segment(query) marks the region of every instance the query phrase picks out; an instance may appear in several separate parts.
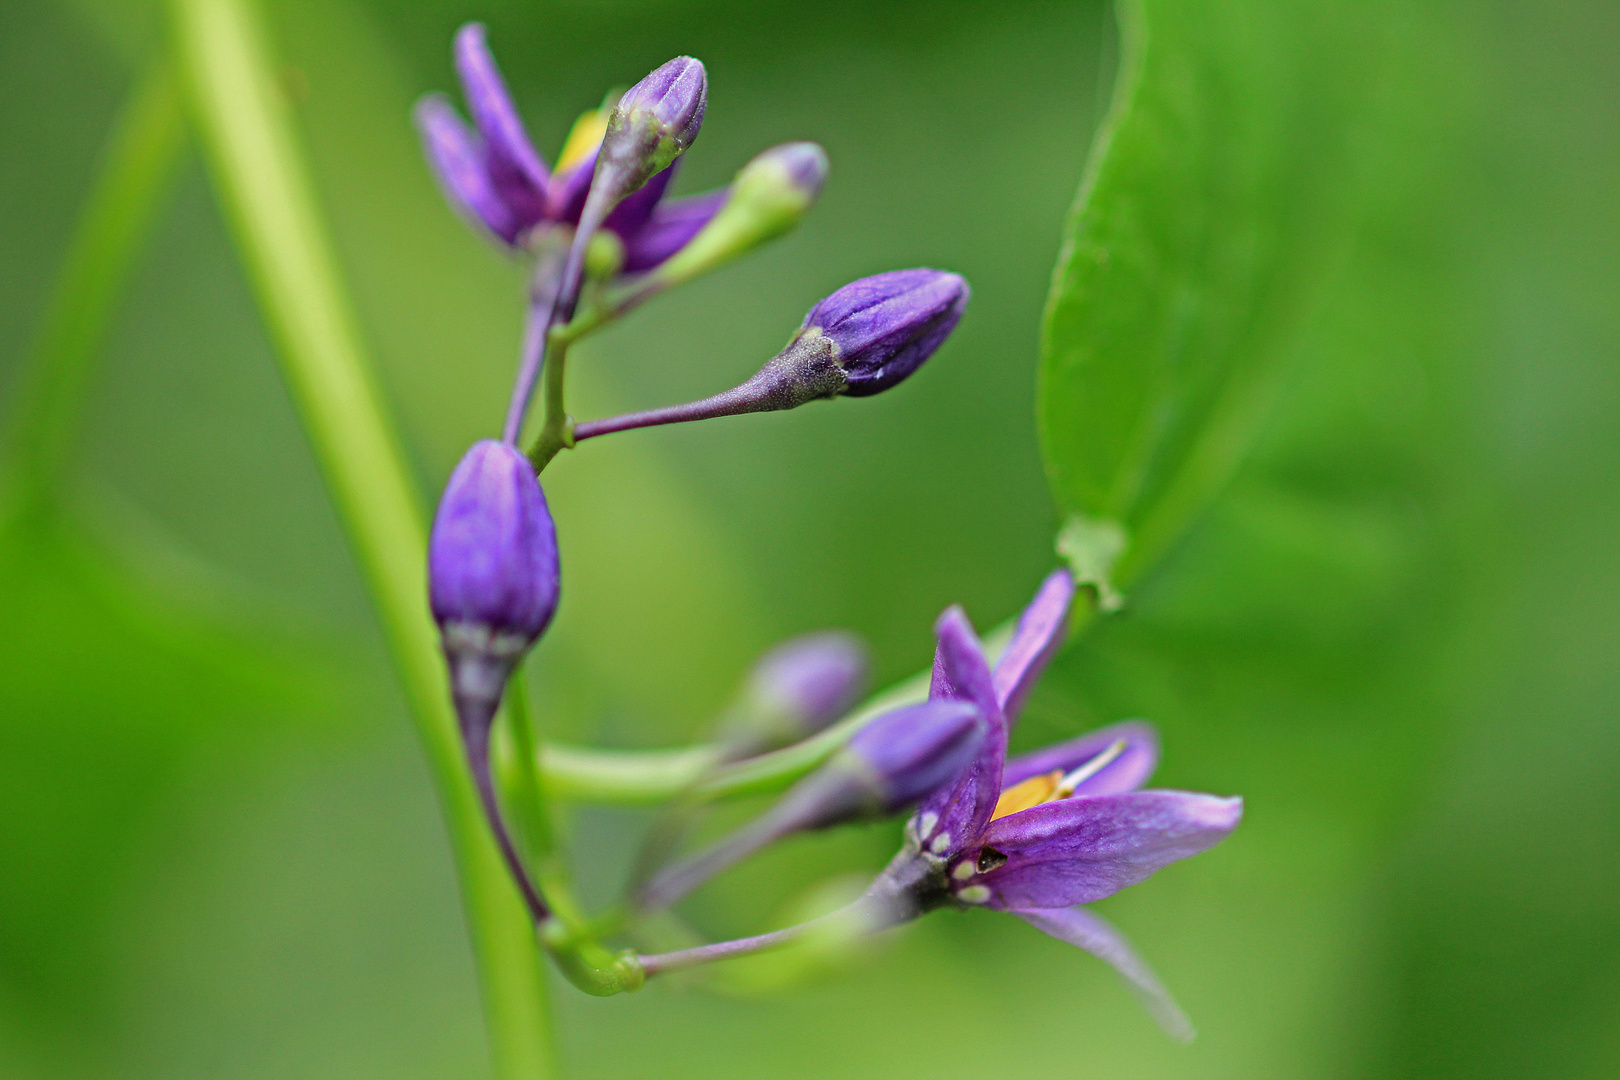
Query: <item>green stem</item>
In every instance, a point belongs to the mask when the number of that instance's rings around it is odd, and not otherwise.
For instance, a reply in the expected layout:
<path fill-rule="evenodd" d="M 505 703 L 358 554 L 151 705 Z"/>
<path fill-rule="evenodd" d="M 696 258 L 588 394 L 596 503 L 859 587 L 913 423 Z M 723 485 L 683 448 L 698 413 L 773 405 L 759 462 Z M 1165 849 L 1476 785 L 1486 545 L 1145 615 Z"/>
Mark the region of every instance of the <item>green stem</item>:
<path fill-rule="evenodd" d="M 185 140 L 184 124 L 173 73 L 165 57 L 150 62 L 116 121 L 94 186 L 69 249 L 29 363 L 20 380 L 6 448 L 8 480 L 6 517 L 18 517 L 42 512 L 58 490 L 78 431 L 85 391 L 111 317 L 141 246 L 153 227 L 177 172 L 176 168 Z"/>
<path fill-rule="evenodd" d="M 537 473 L 542 471 L 561 449 L 573 447 L 573 419 L 567 414 L 565 404 L 565 385 L 567 352 L 571 340 L 563 331 L 564 327 L 554 327 L 548 332 L 547 347 L 542 370 L 544 417 L 542 429 L 529 455 Z"/>
<path fill-rule="evenodd" d="M 556 915 L 571 931 L 579 932 L 586 922 L 582 909 L 573 895 L 570 876 L 558 842 L 555 825 L 551 817 L 543 775 L 539 766 L 538 742 L 521 670 L 509 680 L 504 705 L 509 752 L 500 755 L 501 788 L 521 836 L 528 865 Z"/>
<path fill-rule="evenodd" d="M 548 1017 L 547 989 L 532 927 L 483 820 L 473 781 L 465 765 L 435 629 L 428 616 L 422 586 L 426 542 L 423 517 L 398 438 L 383 408 L 314 195 L 311 176 L 252 0 L 170 0 L 175 29 L 195 119 L 209 153 L 213 176 L 307 433 L 363 572 L 428 756 L 452 843 L 482 981 L 496 1073 L 505 1080 L 535 1080 L 556 1075 Z"/>

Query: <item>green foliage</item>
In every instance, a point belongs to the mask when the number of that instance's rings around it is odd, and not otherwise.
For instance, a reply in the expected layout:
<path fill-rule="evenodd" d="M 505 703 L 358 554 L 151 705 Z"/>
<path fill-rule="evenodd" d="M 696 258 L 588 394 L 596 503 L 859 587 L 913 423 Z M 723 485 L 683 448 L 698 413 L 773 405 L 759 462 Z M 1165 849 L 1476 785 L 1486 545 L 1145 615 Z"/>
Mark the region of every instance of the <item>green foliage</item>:
<path fill-rule="evenodd" d="M 1331 198 L 1345 155 L 1347 88 L 1341 75 L 1360 14 L 1353 6 L 1272 2 L 1212 4 L 1189 0 L 1121 0 L 1122 55 L 1112 108 L 1097 136 L 1088 172 L 1066 229 L 1043 326 L 1038 412 L 1043 451 L 1054 494 L 1065 513 L 1123 528 L 1127 541 L 1114 575 L 1127 584 L 1163 554 L 1229 475 L 1249 444 L 1273 394 L 1284 332 L 1294 327 L 1337 229 Z M 1070 560 L 1094 573 L 1095 554 L 1070 529 Z"/>

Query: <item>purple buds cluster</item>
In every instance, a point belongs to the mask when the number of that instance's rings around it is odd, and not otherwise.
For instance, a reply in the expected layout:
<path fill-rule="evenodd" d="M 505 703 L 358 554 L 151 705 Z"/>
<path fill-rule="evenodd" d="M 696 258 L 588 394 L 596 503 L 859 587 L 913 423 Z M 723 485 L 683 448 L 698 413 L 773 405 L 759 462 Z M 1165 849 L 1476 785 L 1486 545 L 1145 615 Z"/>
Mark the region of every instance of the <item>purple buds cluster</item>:
<path fill-rule="evenodd" d="M 608 109 L 584 114 L 551 169 L 533 146 L 477 23 L 456 35 L 455 59 L 471 124 L 442 96 L 424 97 L 415 111 L 428 159 L 451 203 L 506 250 L 532 259 L 529 324 L 501 440 L 474 444 L 450 477 L 432 527 L 427 586 L 468 761 L 493 833 L 539 927 L 541 940 L 575 981 L 596 993 L 632 989 L 648 974 L 779 944 L 791 930 L 668 954 L 615 960 L 571 920 L 555 919 L 504 824 L 490 762 L 491 730 L 509 679 L 554 618 L 560 592 L 557 535 L 537 474 L 563 448 L 612 431 L 797 407 L 813 400 L 876 395 L 908 379 L 942 346 L 962 318 L 971 290 L 958 274 L 923 267 L 881 273 L 846 284 L 813 306 L 784 348 L 742 384 L 701 401 L 575 425 L 564 409 L 565 352 L 574 341 L 632 309 L 789 231 L 814 204 L 828 177 L 828 155 L 813 142 L 786 142 L 754 156 L 723 191 L 668 198 L 678 163 L 701 129 L 707 102 L 707 73 L 695 58 L 677 57 L 645 76 Z M 790 641 L 761 659 L 723 721 L 717 743 L 683 756 L 696 775 L 651 833 L 667 843 L 636 872 L 627 913 L 666 908 L 724 869 L 788 835 L 914 808 L 901 850 L 862 900 L 878 927 L 944 906 L 1004 911 L 1113 963 L 1173 1033 L 1190 1031 L 1166 993 L 1116 930 L 1083 907 L 1221 841 L 1241 819 L 1242 800 L 1143 788 L 1158 756 L 1153 731 L 1140 723 L 1124 724 L 1017 757 L 1008 757 L 1008 735 L 1036 680 L 1063 640 L 1074 581 L 1062 570 L 1045 580 L 1001 656 L 990 658 L 961 609 L 949 608 L 936 623 L 937 649 L 928 700 L 868 716 L 853 710 L 867 683 L 867 654 L 849 635 L 819 633 Z M 663 862 L 728 770 L 735 789 L 759 790 L 760 778 L 800 777 L 773 806 L 741 829 L 692 855 Z M 516 447 L 542 376 L 546 418 L 529 455 Z"/>

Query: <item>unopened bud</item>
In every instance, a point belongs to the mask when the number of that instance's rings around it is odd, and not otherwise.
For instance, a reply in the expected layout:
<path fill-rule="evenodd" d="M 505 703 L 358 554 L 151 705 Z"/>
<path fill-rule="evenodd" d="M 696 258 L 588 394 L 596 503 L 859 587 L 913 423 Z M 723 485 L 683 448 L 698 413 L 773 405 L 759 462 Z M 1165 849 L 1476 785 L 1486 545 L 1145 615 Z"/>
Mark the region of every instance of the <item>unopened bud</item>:
<path fill-rule="evenodd" d="M 679 57 L 661 66 L 625 93 L 609 119 L 596 160 L 589 189 L 561 277 L 562 281 L 553 317 L 561 325 L 574 317 L 589 240 L 618 204 L 672 164 L 693 142 L 701 125 L 706 103 L 706 75 L 702 63 L 689 57 Z"/>
<path fill-rule="evenodd" d="M 930 269 L 911 269 L 878 274 L 846 285 L 814 307 L 786 348 L 744 383 L 701 401 L 578 424 L 574 431 L 575 442 L 619 431 L 740 414 L 791 409 L 818 399 L 839 396 L 868 396 L 890 388 L 909 376 L 938 348 L 955 327 L 971 294 L 968 285 L 959 275 Z"/>
<path fill-rule="evenodd" d="M 732 757 L 750 756 L 793 743 L 815 733 L 846 714 L 864 691 L 868 669 L 867 653 L 858 640 L 847 633 L 833 631 L 806 635 L 784 643 L 763 657 L 751 672 L 743 693 L 728 717 L 722 737 Z"/>
<path fill-rule="evenodd" d="M 840 392 L 848 396 L 867 396 L 888 389 L 906 378 L 933 354 L 955 328 L 970 297 L 969 287 L 961 276 L 928 268 L 885 272 L 847 284 L 813 308 L 784 356 L 796 351 L 819 352 L 830 348 L 831 358 L 848 382 Z"/>
<path fill-rule="evenodd" d="M 701 62 L 689 57 L 677 57 L 652 72 L 623 95 L 608 122 L 598 159 L 596 184 L 608 183 L 615 200 L 631 193 L 672 163 L 696 139 L 706 108 L 706 72 Z"/>
<path fill-rule="evenodd" d="M 508 444 L 485 440 L 472 447 L 454 470 L 440 503 L 429 543 L 429 588 L 432 613 L 441 630 L 443 646 L 450 667 L 453 694 L 464 725 L 487 726 L 514 665 L 551 622 L 559 593 L 559 568 L 554 525 L 531 463 L 516 449 Z"/>
<path fill-rule="evenodd" d="M 739 171 L 726 194 L 726 201 L 698 234 L 660 267 L 644 288 L 649 291 L 663 289 L 689 281 L 793 229 L 817 199 L 828 172 L 828 159 L 822 148 L 813 142 L 794 142 L 771 148 L 755 157 Z"/>

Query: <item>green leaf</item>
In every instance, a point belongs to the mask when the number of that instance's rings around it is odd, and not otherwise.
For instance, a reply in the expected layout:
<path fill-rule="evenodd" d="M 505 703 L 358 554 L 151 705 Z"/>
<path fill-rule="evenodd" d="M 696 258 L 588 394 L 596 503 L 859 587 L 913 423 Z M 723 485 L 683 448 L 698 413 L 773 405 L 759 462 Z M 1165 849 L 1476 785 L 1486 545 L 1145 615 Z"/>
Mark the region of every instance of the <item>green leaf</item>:
<path fill-rule="evenodd" d="M 1288 339 L 1336 242 L 1338 177 L 1347 134 L 1342 110 L 1353 82 L 1345 74 L 1346 39 L 1360 33 L 1347 4 L 1299 5 L 1286 0 L 1121 0 L 1122 59 L 1115 94 L 1066 229 L 1044 323 L 1037 412 L 1044 457 L 1058 506 L 1094 536 L 1099 528 L 1128 540 L 1113 567 L 1114 584 L 1125 589 L 1176 540 L 1234 469 L 1268 410 Z"/>

